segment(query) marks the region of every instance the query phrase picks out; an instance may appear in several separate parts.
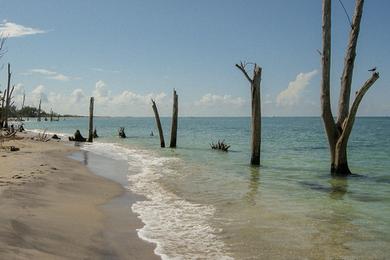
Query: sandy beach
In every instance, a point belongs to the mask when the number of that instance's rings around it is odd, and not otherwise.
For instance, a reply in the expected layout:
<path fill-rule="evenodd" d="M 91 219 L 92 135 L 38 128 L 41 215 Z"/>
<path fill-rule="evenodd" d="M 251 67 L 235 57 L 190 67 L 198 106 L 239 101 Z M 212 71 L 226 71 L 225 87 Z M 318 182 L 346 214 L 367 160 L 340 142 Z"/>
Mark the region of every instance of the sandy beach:
<path fill-rule="evenodd" d="M 153 252 L 155 246 L 138 238 L 136 231 L 142 224 L 135 215 L 131 213 L 129 201 L 136 199 L 118 183 L 95 174 L 83 163 L 68 157 L 73 153 L 77 153 L 80 148 L 54 141 L 44 142 L 32 140 L 29 135 L 19 134 L 23 139 L 6 142 L 3 145 L 12 145 L 21 149 L 20 151 L 12 152 L 0 149 L 0 259 L 160 259 Z"/>

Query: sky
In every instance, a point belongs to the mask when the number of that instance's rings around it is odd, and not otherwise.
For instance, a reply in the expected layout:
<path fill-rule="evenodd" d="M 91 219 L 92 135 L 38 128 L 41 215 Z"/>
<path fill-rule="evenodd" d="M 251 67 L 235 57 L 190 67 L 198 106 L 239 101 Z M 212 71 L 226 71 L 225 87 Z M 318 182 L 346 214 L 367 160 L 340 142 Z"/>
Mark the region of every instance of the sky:
<path fill-rule="evenodd" d="M 7 80 L 6 63 L 11 63 L 16 105 L 21 106 L 21 95 L 26 92 L 26 105 L 37 106 L 41 97 L 45 111 L 53 110 L 63 114 L 88 115 L 89 98 L 94 95 L 96 114 L 103 116 L 153 116 L 150 98 L 155 99 L 161 115 L 170 116 L 172 112 L 172 92 L 175 88 L 179 96 L 179 115 L 184 116 L 250 116 L 250 85 L 234 64 L 241 61 L 256 62 L 263 69 L 261 82 L 262 110 L 263 116 L 320 116 L 320 87 L 321 65 L 317 49 L 321 49 L 321 0 L 248 0 L 244 1 L 222 0 L 163 0 L 119 0 L 113 1 L 91 0 L 16 0 L 8 1 L 0 0 L 0 32 L 8 37 L 6 44 L 6 53 L 0 61 L 0 90 L 5 88 Z M 365 96 L 358 112 L 359 116 L 390 116 L 390 82 L 387 76 L 390 72 L 390 30 L 390 0 L 371 0 L 365 2 L 352 87 L 352 94 L 371 76 L 368 70 L 376 65 L 381 77 Z M 337 111 L 340 81 L 350 26 L 339 1 L 334 0 L 332 4 L 332 110 Z M 354 6 L 354 0 L 341 0 L 352 18 Z"/>

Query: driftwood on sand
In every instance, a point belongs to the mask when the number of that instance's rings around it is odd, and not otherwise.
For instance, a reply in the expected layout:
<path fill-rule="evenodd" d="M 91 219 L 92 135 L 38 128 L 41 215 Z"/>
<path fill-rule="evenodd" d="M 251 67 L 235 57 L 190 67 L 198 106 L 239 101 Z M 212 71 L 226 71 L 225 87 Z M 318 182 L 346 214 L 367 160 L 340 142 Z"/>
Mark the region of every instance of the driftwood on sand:
<path fill-rule="evenodd" d="M 74 137 L 69 137 L 69 141 L 84 142 L 86 142 L 87 139 L 82 136 L 79 130 L 76 130 L 75 135 L 74 133 Z"/>
<path fill-rule="evenodd" d="M 61 138 L 57 136 L 59 135 L 55 134 L 50 138 L 57 140 L 61 140 Z"/>
<path fill-rule="evenodd" d="M 46 131 L 45 129 L 43 133 L 39 133 L 38 136 L 34 137 L 34 140 L 38 141 L 45 142 L 49 141 L 51 138 L 46 132 Z"/>
<path fill-rule="evenodd" d="M 16 135 L 17 131 L 13 130 L 15 131 L 9 132 L 11 131 L 6 131 L 5 134 L 0 129 L 0 148 L 5 150 L 14 151 L 19 151 L 20 149 L 16 147 L 11 145 L 12 146 L 5 146 L 2 144 L 6 141 L 12 140 L 16 138 Z"/>

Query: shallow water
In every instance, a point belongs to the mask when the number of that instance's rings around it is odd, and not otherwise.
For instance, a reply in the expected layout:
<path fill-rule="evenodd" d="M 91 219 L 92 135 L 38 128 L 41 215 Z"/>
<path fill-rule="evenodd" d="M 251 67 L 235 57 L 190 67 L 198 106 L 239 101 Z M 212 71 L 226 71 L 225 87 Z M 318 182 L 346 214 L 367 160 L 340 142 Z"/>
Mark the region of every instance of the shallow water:
<path fill-rule="evenodd" d="M 178 149 L 160 149 L 158 136 L 149 137 L 150 131 L 157 132 L 153 118 L 96 118 L 95 122 L 100 138 L 92 145 L 85 145 L 85 149 L 110 157 L 121 157 L 129 162 L 129 188 L 139 194 L 145 196 L 150 200 L 134 204 L 132 210 L 139 214 L 146 226 L 138 232 L 141 237 L 158 244 L 156 252 L 167 259 L 207 258 L 211 259 L 232 257 L 237 259 L 282 258 L 386 258 L 390 253 L 390 118 L 357 118 L 349 143 L 349 165 L 355 175 L 348 178 L 332 178 L 329 173 L 329 152 L 320 118 L 264 118 L 262 129 L 262 167 L 249 167 L 250 149 L 250 118 L 179 118 Z M 47 129 L 47 131 L 71 134 L 78 128 L 86 135 L 87 118 L 53 122 L 25 122 L 28 129 Z M 229 154 L 209 149 L 209 143 L 223 138 L 231 146 Z M 128 139 L 116 138 L 117 129 L 124 125 Z M 166 138 L 169 138 L 170 118 L 162 118 Z"/>

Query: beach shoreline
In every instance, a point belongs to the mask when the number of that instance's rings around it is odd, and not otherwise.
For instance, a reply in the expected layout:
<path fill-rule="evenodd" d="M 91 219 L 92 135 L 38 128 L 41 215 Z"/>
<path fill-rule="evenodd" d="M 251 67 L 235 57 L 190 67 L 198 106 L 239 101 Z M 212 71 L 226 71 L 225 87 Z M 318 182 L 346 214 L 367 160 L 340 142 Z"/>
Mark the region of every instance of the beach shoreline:
<path fill-rule="evenodd" d="M 142 223 L 130 209 L 130 201 L 137 199 L 119 183 L 98 175 L 80 161 L 72 159 L 70 155 L 80 153 L 80 148 L 53 141 L 43 142 L 31 140 L 31 134 L 19 134 L 21 140 L 13 140 L 2 144 L 16 146 L 21 150 L 14 152 L 0 150 L 0 258 L 5 259 L 160 259 L 153 253 L 154 245 L 138 238 L 136 229 L 142 227 Z M 95 155 L 89 154 L 90 159 Z"/>

